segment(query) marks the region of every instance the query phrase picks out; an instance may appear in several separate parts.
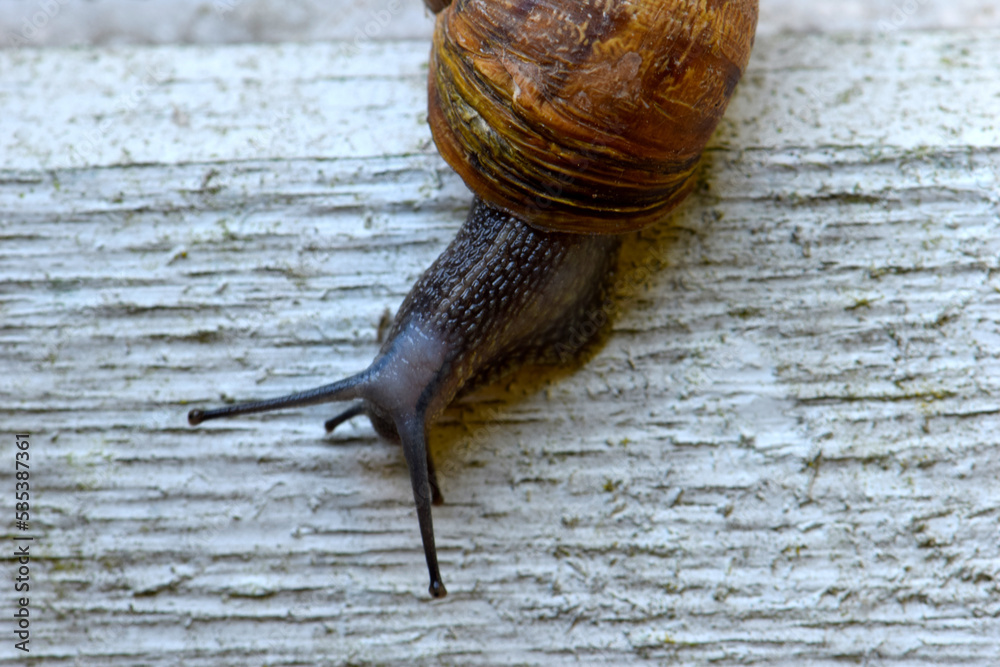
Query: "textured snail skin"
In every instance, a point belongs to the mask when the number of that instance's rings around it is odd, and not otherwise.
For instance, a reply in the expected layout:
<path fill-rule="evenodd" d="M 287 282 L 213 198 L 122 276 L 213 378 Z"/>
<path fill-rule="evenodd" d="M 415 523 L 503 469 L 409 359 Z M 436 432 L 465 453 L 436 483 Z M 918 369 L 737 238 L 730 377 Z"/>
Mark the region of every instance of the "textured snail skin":
<path fill-rule="evenodd" d="M 757 19 L 757 0 L 457 0 L 437 16 L 429 75 L 429 122 L 440 153 L 477 195 L 541 228 L 582 233 L 623 233 L 662 219 L 692 189 L 696 165 L 748 61 Z"/>
<path fill-rule="evenodd" d="M 453 242 L 416 283 L 400 307 L 386 341 L 369 368 L 344 380 L 284 397 L 188 413 L 188 423 L 283 408 L 349 400 L 357 402 L 325 423 L 328 431 L 356 415 L 367 414 L 379 435 L 401 444 L 409 470 L 433 597 L 446 596 L 438 565 L 430 506 L 442 499 L 427 446 L 427 429 L 456 396 L 529 361 L 559 361 L 589 342 L 578 336 L 602 302 L 616 263 L 621 234 L 658 220 L 690 190 L 697 161 L 747 62 L 756 22 L 757 2 L 742 0 L 518 0 L 425 0 L 438 15 L 429 81 L 429 119 L 438 149 L 477 195 L 468 218 Z"/>

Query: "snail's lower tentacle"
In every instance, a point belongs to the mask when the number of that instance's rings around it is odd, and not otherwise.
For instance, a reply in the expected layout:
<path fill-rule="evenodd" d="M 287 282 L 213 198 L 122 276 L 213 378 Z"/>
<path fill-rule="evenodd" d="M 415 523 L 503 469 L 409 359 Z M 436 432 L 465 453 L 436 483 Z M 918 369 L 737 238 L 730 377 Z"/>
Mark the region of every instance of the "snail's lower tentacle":
<path fill-rule="evenodd" d="M 327 433 L 331 432 L 338 426 L 354 417 L 365 413 L 365 406 L 362 401 L 351 406 L 332 418 L 328 420 L 324 423 L 324 427 Z"/>
<path fill-rule="evenodd" d="M 426 425 L 422 415 L 410 415 L 398 421 L 396 425 L 400 435 L 403 450 L 411 476 L 411 482 L 425 556 L 430 578 L 429 593 L 436 598 L 444 597 L 447 593 L 441 578 L 437 557 L 431 510 L 432 500 L 432 486 L 426 440 Z"/>

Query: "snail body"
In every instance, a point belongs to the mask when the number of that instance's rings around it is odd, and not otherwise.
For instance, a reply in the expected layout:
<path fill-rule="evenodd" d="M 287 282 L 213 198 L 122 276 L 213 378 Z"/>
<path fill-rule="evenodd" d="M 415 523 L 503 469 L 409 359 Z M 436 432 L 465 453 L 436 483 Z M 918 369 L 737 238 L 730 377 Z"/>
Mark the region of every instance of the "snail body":
<path fill-rule="evenodd" d="M 469 216 L 453 242 L 421 277 L 401 305 L 385 342 L 368 368 L 344 380 L 289 396 L 188 413 L 192 426 L 209 419 L 326 402 L 354 400 L 354 405 L 326 422 L 326 430 L 363 413 L 382 437 L 401 443 L 411 480 L 433 597 L 443 597 L 430 508 L 442 499 L 427 448 L 427 429 L 456 396 L 524 363 L 566 355 L 568 333 L 601 303 L 616 261 L 621 235 L 663 218 L 691 189 L 698 160 L 748 61 L 757 17 L 757 0 L 457 0 L 452 4 L 426 0 L 437 16 L 429 79 L 429 122 L 440 153 L 476 194 Z"/>

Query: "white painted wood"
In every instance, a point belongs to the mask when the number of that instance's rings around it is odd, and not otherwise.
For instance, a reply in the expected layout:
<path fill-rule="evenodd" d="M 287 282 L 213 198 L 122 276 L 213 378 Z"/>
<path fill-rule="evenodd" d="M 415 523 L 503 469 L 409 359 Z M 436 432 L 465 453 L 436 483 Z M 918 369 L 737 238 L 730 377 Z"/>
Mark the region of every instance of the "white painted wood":
<path fill-rule="evenodd" d="M 629 242 L 611 339 L 576 372 L 522 375 L 454 412 L 433 432 L 447 504 L 434 512 L 448 599 L 430 602 L 403 457 L 359 420 L 326 437 L 321 423 L 334 409 L 315 408 L 188 428 L 187 409 L 314 386 L 364 367 L 375 351 L 378 324 L 455 233 L 470 196 L 434 153 L 424 121 L 425 42 L 370 43 L 354 54 L 342 45 L 136 48 L 0 53 L 0 314 L 3 351 L 4 507 L 12 506 L 12 432 L 32 432 L 32 656 L 43 664 L 118 665 L 568 665 L 572 664 L 987 665 L 1000 656 L 1000 245 L 999 34 L 958 32 L 861 37 L 781 36 L 762 41 L 705 163 L 702 189 L 665 224 Z M 8 636 L 0 660 L 21 665 Z"/>

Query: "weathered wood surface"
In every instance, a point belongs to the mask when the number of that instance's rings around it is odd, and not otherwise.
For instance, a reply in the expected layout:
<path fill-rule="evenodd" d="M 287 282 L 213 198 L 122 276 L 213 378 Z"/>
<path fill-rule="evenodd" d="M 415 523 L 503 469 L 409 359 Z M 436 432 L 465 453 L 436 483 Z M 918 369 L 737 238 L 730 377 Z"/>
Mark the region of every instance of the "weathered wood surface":
<path fill-rule="evenodd" d="M 448 599 L 430 602 L 403 457 L 360 420 L 324 437 L 321 407 L 189 429 L 187 409 L 308 387 L 363 368 L 374 354 L 379 323 L 454 234 L 470 196 L 434 153 L 424 121 L 425 42 L 366 45 L 357 53 L 335 45 L 7 52 L 0 54 L 0 296 L 4 459 L 12 472 L 12 433 L 32 432 L 32 659 L 64 665 L 562 664 L 986 665 L 1000 657 L 1000 78 L 998 33 L 920 33 L 880 38 L 785 36 L 762 41 L 706 161 L 701 189 L 669 222 L 629 243 L 611 339 L 581 369 L 536 380 L 528 373 L 451 414 L 434 436 L 447 503 L 434 514 Z M 5 664 L 21 664 L 8 636 L 0 653 Z M 4 504 L 10 510 L 13 472 L 1 474 Z"/>

